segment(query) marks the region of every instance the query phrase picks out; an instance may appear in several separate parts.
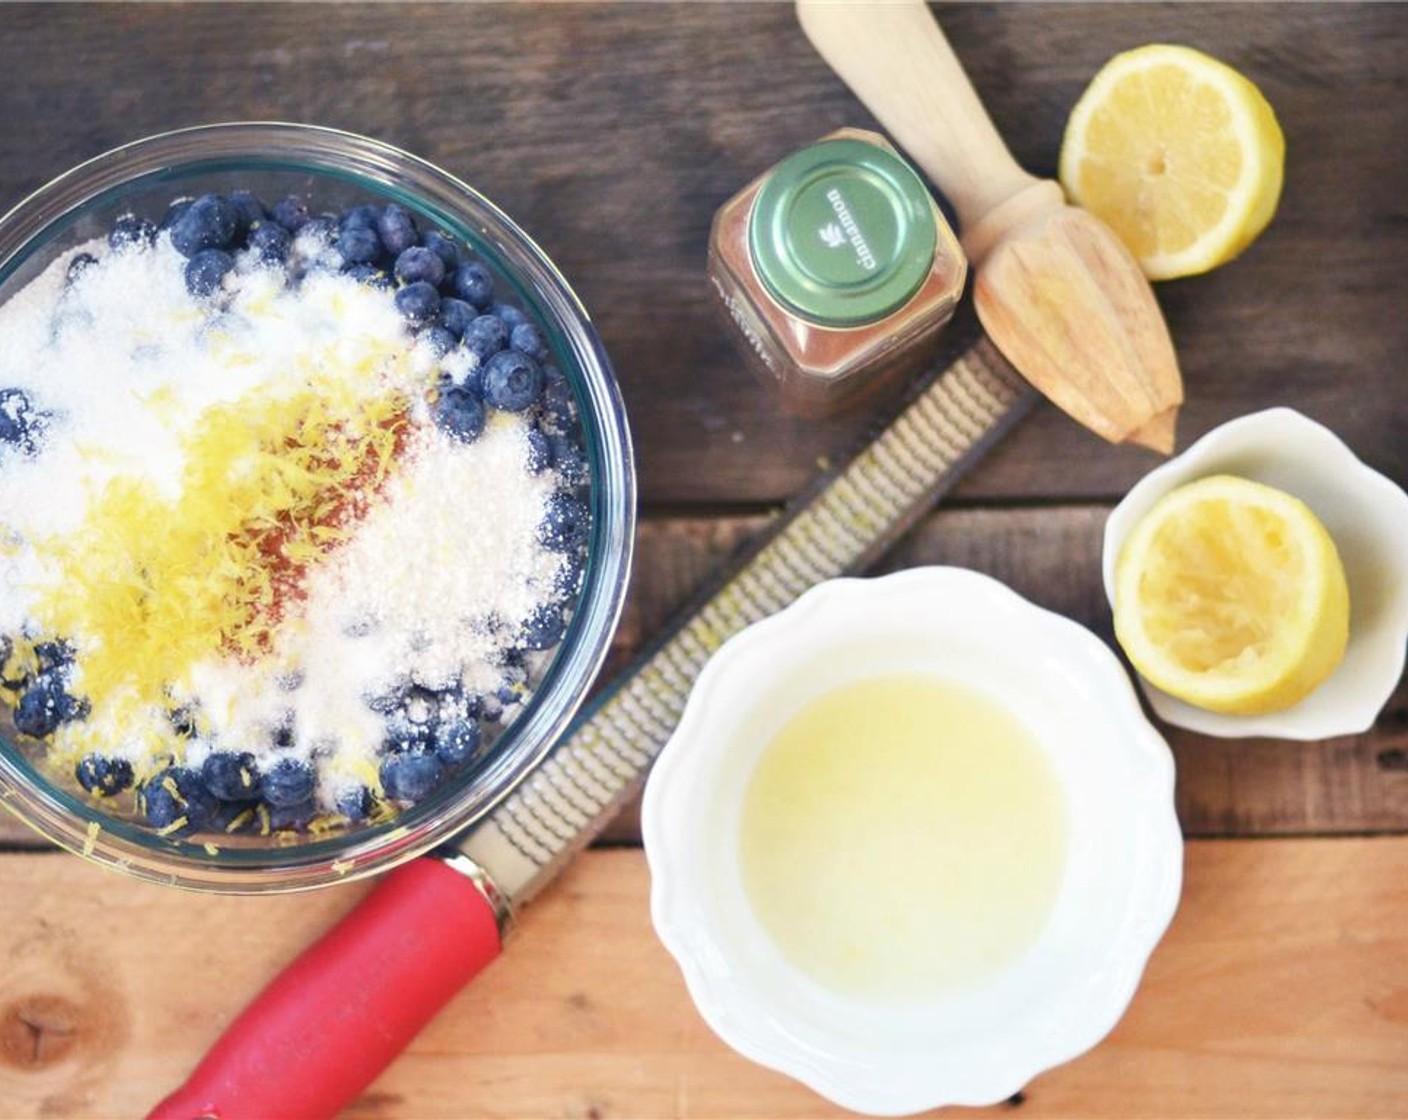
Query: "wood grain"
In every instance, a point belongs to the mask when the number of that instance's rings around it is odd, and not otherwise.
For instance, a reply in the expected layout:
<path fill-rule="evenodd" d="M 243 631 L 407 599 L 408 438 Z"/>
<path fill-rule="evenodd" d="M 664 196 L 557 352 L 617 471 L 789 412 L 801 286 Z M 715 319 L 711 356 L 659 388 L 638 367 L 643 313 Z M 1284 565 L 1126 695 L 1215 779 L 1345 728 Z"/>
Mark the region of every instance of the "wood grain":
<path fill-rule="evenodd" d="M 712 211 L 748 180 L 795 147 L 842 124 L 874 124 L 802 37 L 788 5 L 691 4 L 642 9 L 634 5 L 4 5 L 0 26 L 0 208 L 57 173 L 113 145 L 168 128 L 236 117 L 308 120 L 377 135 L 442 164 L 493 196 L 543 244 L 583 294 L 619 367 L 637 438 L 646 503 L 779 501 L 800 489 L 817 455 L 839 455 L 867 424 L 863 416 L 816 424 L 785 418 L 753 382 L 716 326 L 703 285 L 704 250 Z M 1210 275 L 1159 286 L 1183 367 L 1188 398 L 1179 430 L 1182 444 L 1225 419 L 1276 403 L 1291 404 L 1334 427 L 1374 465 L 1399 481 L 1408 480 L 1408 396 L 1398 387 L 1408 336 L 1401 295 L 1408 287 L 1408 97 L 1404 97 L 1408 23 L 1395 5 L 1288 5 L 1196 5 L 1015 4 L 937 9 L 954 47 L 1019 162 L 1040 176 L 1054 173 L 1065 116 L 1091 75 L 1115 51 L 1154 40 L 1207 48 L 1259 82 L 1284 124 L 1289 152 L 1286 191 L 1273 226 L 1242 259 Z M 1113 499 L 1157 460 L 1147 451 L 1106 446 L 1046 406 L 961 486 L 960 498 Z"/>
<path fill-rule="evenodd" d="M 1260 739 L 1221 740 L 1161 725 L 1178 759 L 1178 815 L 1190 836 L 1280 835 L 1408 831 L 1408 682 L 1403 683 L 1369 733 L 1312 743 Z M 904 540 L 876 567 L 877 574 L 922 564 L 948 564 L 971 568 L 996 577 L 1036 604 L 1078 620 L 1115 648 L 1110 614 L 1100 583 L 1100 550 L 1106 507 L 1086 505 L 1027 508 L 939 508 Z M 641 524 L 637 565 L 606 676 L 620 670 L 736 549 L 767 523 L 768 515 L 650 519 Z M 638 803 L 631 804 L 602 838 L 605 843 L 639 843 Z M 43 843 L 9 815 L 0 815 L 0 846 L 37 846 Z"/>
<path fill-rule="evenodd" d="M 1127 1015 L 1107 1041 L 1076 1062 L 1036 1078 L 1023 1094 L 1020 1116 L 1199 1118 L 1408 1116 L 1408 898 L 1401 888 L 1408 838 L 1194 843 L 1188 847 L 1185 900 Z M 458 997 L 346 1116 L 350 1117 L 683 1118 L 843 1115 L 799 1085 L 738 1058 L 711 1034 L 693 1010 L 679 974 L 648 926 L 648 875 L 641 852 L 590 852 L 523 919 L 521 934 L 482 978 Z M 197 897 L 126 881 L 61 856 L 0 856 L 0 877 L 12 898 L 0 936 L 0 1115 L 105 1117 L 139 1115 L 178 1080 L 269 975 L 360 898 L 361 886 L 267 899 Z"/>

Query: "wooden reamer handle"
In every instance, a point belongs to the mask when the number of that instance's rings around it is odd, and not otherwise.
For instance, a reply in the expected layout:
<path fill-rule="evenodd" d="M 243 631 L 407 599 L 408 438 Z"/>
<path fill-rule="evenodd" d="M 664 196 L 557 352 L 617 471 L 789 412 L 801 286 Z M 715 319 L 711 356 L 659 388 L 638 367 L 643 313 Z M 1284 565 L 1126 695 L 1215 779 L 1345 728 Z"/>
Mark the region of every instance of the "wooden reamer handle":
<path fill-rule="evenodd" d="M 901 147 L 949 199 L 966 231 L 1010 198 L 1041 182 L 1018 166 L 997 131 L 944 34 L 922 0 L 889 0 L 879 3 L 796 0 L 799 22 L 816 50 L 859 97 Z"/>

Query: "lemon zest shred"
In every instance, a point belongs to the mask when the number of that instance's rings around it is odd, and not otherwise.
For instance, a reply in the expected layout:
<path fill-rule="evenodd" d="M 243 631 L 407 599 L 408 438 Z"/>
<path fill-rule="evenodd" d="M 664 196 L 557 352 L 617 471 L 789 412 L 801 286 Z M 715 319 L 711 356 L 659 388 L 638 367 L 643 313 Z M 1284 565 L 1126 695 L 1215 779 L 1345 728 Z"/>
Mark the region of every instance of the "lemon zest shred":
<path fill-rule="evenodd" d="M 103 746 L 117 728 L 133 736 L 153 727 L 153 712 L 164 711 L 172 684 L 185 684 L 196 662 L 224 652 L 251 659 L 272 649 L 283 608 L 301 573 L 347 539 L 365 503 L 360 497 L 380 484 L 398 453 L 409 423 L 407 400 L 398 393 L 358 394 L 345 380 L 312 377 L 291 397 L 256 393 L 205 410 L 182 441 L 185 460 L 180 497 L 170 502 L 139 478 L 112 477 L 90 503 L 89 516 L 76 532 L 36 542 L 36 549 L 57 576 L 41 594 L 34 613 L 46 632 L 69 635 L 81 646 L 81 691 L 107 717 L 93 727 L 66 725 L 62 754 L 75 756 Z M 167 735 L 153 734 L 154 751 L 180 753 Z M 23 649 L 12 652 L 11 664 L 34 655 Z"/>

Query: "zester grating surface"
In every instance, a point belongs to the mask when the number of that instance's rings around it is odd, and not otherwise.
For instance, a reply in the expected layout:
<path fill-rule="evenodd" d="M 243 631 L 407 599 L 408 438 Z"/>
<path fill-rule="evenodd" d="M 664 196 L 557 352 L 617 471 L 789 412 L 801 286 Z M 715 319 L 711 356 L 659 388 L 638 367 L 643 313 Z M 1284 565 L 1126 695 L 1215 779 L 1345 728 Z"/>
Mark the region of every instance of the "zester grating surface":
<path fill-rule="evenodd" d="M 713 651 L 739 630 L 784 608 L 815 583 L 862 570 L 907 529 L 985 448 L 1021 417 L 1038 396 L 984 338 L 947 367 L 853 460 L 826 478 L 760 541 L 749 557 L 681 614 L 665 634 L 608 688 L 510 797 L 456 845 L 486 871 L 514 904 L 525 902 L 610 820 L 615 810 L 640 787 L 650 763 L 675 730 L 694 680 Z"/>

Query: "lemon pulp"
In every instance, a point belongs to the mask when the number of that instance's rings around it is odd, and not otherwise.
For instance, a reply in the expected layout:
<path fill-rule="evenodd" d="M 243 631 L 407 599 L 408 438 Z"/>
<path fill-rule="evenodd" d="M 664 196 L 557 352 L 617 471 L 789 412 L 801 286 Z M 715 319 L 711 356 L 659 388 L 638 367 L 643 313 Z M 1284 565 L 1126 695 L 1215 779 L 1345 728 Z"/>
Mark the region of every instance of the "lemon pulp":
<path fill-rule="evenodd" d="M 968 688 L 926 674 L 874 677 L 828 692 L 799 711 L 766 747 L 746 791 L 739 841 L 744 888 L 760 922 L 792 965 L 829 989 L 870 1003 L 915 1003 L 977 987 L 1018 960 L 1040 935 L 1056 899 L 1066 859 L 1066 818 L 1063 792 L 1043 749 L 1025 725 L 993 699 Z"/>
<path fill-rule="evenodd" d="M 1116 564 L 1114 616 L 1116 635 L 1138 672 L 1167 693 L 1208 710 L 1245 715 L 1283 710 L 1301 701 L 1335 670 L 1347 646 L 1350 608 L 1343 565 L 1328 531 L 1304 502 L 1275 488 L 1236 476 L 1216 475 L 1179 487 L 1157 502 L 1128 535 Z"/>
<path fill-rule="evenodd" d="M 1252 82 L 1218 60 L 1188 47 L 1154 44 L 1114 56 L 1096 76 L 1071 113 L 1062 144 L 1059 179 L 1072 200 L 1106 221 L 1131 251 L 1151 279 L 1164 279 L 1204 272 L 1237 256 L 1265 228 L 1276 210 L 1283 180 L 1284 138 L 1271 106 Z"/>

